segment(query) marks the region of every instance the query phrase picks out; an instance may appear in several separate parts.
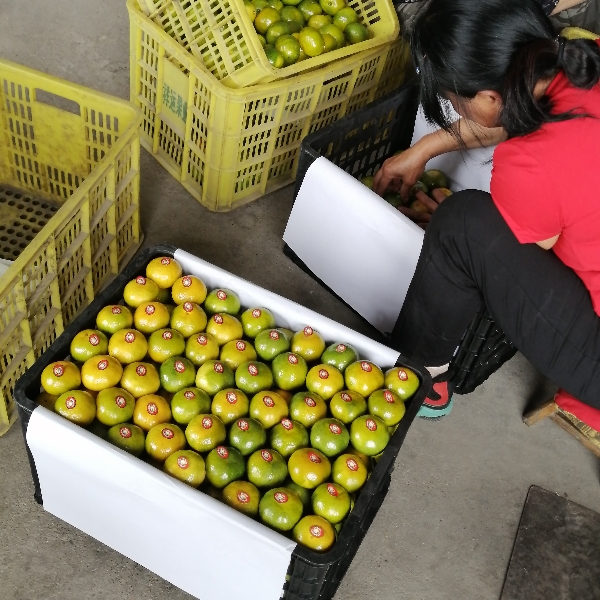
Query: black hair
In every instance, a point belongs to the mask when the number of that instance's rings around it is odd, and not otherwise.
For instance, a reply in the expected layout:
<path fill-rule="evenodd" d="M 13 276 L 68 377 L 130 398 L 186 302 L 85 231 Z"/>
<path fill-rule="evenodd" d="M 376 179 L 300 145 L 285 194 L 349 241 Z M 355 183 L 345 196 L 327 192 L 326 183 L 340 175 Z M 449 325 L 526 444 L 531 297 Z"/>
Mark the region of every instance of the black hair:
<path fill-rule="evenodd" d="M 548 97 L 535 98 L 534 89 L 538 81 L 553 78 L 562 68 L 571 83 L 578 88 L 589 89 L 600 80 L 600 49 L 595 41 L 586 39 L 569 40 L 557 37 L 551 22 L 536 0 L 432 0 L 416 23 L 411 38 L 413 61 L 420 74 L 421 100 L 427 119 L 448 131 L 452 131 L 449 116 L 439 98 L 447 98 L 449 93 L 461 99 L 473 98 L 479 91 L 492 90 L 501 95 L 503 102 L 499 125 L 504 127 L 509 137 L 524 135 L 535 131 L 545 123 L 561 121 L 588 115 L 577 114 L 573 111 L 557 114 L 552 112 L 552 103 Z"/>

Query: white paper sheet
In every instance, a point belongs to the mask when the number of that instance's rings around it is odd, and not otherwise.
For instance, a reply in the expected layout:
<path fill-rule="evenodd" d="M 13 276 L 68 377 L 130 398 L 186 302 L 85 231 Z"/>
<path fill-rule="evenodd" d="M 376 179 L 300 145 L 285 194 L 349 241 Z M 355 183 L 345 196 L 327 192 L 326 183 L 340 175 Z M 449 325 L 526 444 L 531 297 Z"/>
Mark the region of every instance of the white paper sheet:
<path fill-rule="evenodd" d="M 230 600 L 240 598 L 251 600 L 279 600 L 295 544 L 290 540 L 178 481 L 42 407 L 33 410 L 26 435 L 37 469 L 45 509 L 152 571 L 201 600 Z M 265 306 L 272 310 L 279 326 L 298 330 L 310 324 L 330 342 L 345 342 L 354 345 L 361 356 L 385 368 L 393 366 L 399 356 L 397 352 L 304 307 L 246 281 L 179 249 L 175 255 L 185 273 L 200 276 L 209 288 L 228 287 L 238 292 L 243 306 Z M 231 563 L 236 565 L 235 578 L 231 574 Z"/>
<path fill-rule="evenodd" d="M 283 239 L 316 276 L 322 280 L 339 296 L 381 332 L 391 332 L 399 313 L 415 269 L 422 245 L 423 231 L 380 197 L 350 175 L 324 158 L 319 158 L 308 169 L 288 221 Z"/>

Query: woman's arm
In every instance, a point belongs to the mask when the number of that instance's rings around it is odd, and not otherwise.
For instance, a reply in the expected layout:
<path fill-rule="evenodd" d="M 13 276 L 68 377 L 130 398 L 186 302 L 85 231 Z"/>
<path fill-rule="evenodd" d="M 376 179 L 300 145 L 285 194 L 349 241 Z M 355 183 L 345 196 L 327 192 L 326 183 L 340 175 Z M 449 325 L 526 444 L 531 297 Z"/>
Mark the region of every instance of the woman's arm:
<path fill-rule="evenodd" d="M 407 197 L 412 187 L 422 175 L 426 164 L 430 159 L 445 153 L 458 150 L 465 147 L 469 149 L 496 145 L 506 139 L 506 134 L 502 128 L 485 128 L 465 119 L 460 119 L 454 123 L 455 131 L 451 133 L 441 130 L 434 132 L 423 137 L 413 146 L 399 155 L 386 160 L 374 178 L 374 191 L 382 196 L 390 187 L 399 191 L 402 197 Z"/>

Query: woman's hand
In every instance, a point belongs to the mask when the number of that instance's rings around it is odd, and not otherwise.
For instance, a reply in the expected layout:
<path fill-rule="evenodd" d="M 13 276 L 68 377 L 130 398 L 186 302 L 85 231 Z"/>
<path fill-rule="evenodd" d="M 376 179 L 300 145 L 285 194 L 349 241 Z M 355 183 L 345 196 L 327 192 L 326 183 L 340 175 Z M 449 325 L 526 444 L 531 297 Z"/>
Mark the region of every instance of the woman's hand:
<path fill-rule="evenodd" d="M 448 197 L 444 192 L 439 189 L 435 189 L 431 192 L 433 199 L 423 192 L 418 190 L 415 195 L 415 199 L 417 200 L 425 207 L 426 211 L 417 211 L 412 208 L 401 206 L 397 209 L 422 228 L 425 229 L 435 211 L 444 200 Z"/>
<path fill-rule="evenodd" d="M 378 194 L 382 196 L 389 190 L 398 192 L 403 199 L 408 197 L 412 188 L 423 174 L 427 160 L 422 155 L 417 146 L 413 146 L 400 154 L 387 159 L 374 177 L 374 183 L 373 190 Z"/>

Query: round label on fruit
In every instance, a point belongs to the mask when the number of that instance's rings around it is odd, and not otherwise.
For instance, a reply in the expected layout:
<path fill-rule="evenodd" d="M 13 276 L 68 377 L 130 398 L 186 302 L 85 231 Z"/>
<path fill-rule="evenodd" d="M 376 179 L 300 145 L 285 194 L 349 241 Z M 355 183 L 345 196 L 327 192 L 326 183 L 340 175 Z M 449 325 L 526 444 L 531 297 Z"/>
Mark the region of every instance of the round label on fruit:
<path fill-rule="evenodd" d="M 223 446 L 219 446 L 216 450 L 217 454 L 223 459 L 227 459 L 229 455 L 227 448 Z"/>
<path fill-rule="evenodd" d="M 108 366 L 108 361 L 105 359 L 102 360 L 97 363 L 97 368 L 100 370 L 105 370 Z"/>
<path fill-rule="evenodd" d="M 171 260 L 169 258 L 165 257 L 161 259 L 161 265 L 162 265 L 166 266 L 170 264 Z"/>
<path fill-rule="evenodd" d="M 373 432 L 377 430 L 377 425 L 375 421 L 371 419 L 367 419 L 365 422 L 366 427 L 372 432 Z"/>
<path fill-rule="evenodd" d="M 192 312 L 193 308 L 193 304 L 190 302 L 186 302 L 183 304 L 183 308 L 185 312 Z"/>
<path fill-rule="evenodd" d="M 269 333 L 269 337 L 274 340 L 279 340 L 280 336 L 278 332 L 274 330 Z"/>
<path fill-rule="evenodd" d="M 355 459 L 350 458 L 346 460 L 346 464 L 349 470 L 356 472 L 359 468 L 359 466 Z"/>
<path fill-rule="evenodd" d="M 319 378 L 323 379 L 327 379 L 329 376 L 328 370 L 322 369 L 318 371 Z"/>
<path fill-rule="evenodd" d="M 261 316 L 262 312 L 260 309 L 254 309 L 251 314 L 254 318 L 258 318 Z"/>
<path fill-rule="evenodd" d="M 211 417 L 204 417 L 202 420 L 202 425 L 204 429 L 208 429 L 212 428 L 213 422 L 213 421 Z"/>
<path fill-rule="evenodd" d="M 138 276 L 135 281 L 136 281 L 137 284 L 141 285 L 145 285 L 146 283 L 146 279 L 142 276 Z"/>
<path fill-rule="evenodd" d="M 146 314 L 150 315 L 154 314 L 155 310 L 155 306 L 153 305 L 147 305 L 145 309 Z"/>
<path fill-rule="evenodd" d="M 343 401 L 348 403 L 352 402 L 352 398 L 349 394 L 345 393 L 341 393 L 341 396 L 340 396 Z"/>
<path fill-rule="evenodd" d="M 329 429 L 331 432 L 332 433 L 336 435 L 340 435 L 342 432 L 342 430 L 340 426 L 335 423 L 330 423 L 329 425 Z"/>
<path fill-rule="evenodd" d="M 67 409 L 71 409 L 75 408 L 76 404 L 76 399 L 73 397 L 68 397 L 65 402 L 65 405 Z"/>
<path fill-rule="evenodd" d="M 217 314 L 218 315 L 214 315 L 213 319 L 215 323 L 219 325 L 223 324 L 224 320 L 222 316 Z"/>
<path fill-rule="evenodd" d="M 127 332 L 124 338 L 127 343 L 133 343 L 135 340 L 135 334 L 132 332 Z"/>
<path fill-rule="evenodd" d="M 327 491 L 331 496 L 336 497 L 338 496 L 338 492 L 336 488 L 331 484 L 327 484 Z"/>
<path fill-rule="evenodd" d="M 155 402 L 151 402 L 147 404 L 147 411 L 149 414 L 154 416 L 155 415 L 158 413 L 158 407 Z"/>
<path fill-rule="evenodd" d="M 394 402 L 394 398 L 391 392 L 387 390 L 384 393 L 384 398 L 387 403 L 393 404 Z"/>
<path fill-rule="evenodd" d="M 89 343 L 93 346 L 97 346 L 99 343 L 99 338 L 96 334 L 92 334 L 89 338 Z"/>
<path fill-rule="evenodd" d="M 245 420 L 238 420 L 237 424 L 238 428 L 242 431 L 247 431 L 249 428 L 249 423 Z"/>
<path fill-rule="evenodd" d="M 289 502 L 288 501 L 288 496 L 286 493 L 282 492 L 276 492 L 274 495 L 274 499 L 279 503 L 281 504 Z"/>
<path fill-rule="evenodd" d="M 112 314 L 119 315 L 117 314 L 121 314 L 122 310 L 121 307 L 117 306 L 113 306 L 111 310 Z"/>
<path fill-rule="evenodd" d="M 227 402 L 231 404 L 235 404 L 237 401 L 237 395 L 233 392 L 229 391 L 231 392 L 227 392 L 226 397 Z"/>
<path fill-rule="evenodd" d="M 188 391 L 184 392 L 184 397 L 189 400 L 193 400 L 196 396 L 195 392 L 194 392 L 191 390 L 186 390 Z"/>
<path fill-rule="evenodd" d="M 288 362 L 293 365 L 299 364 L 298 363 L 299 361 L 297 356 L 293 354 L 289 354 L 288 357 Z"/>
<path fill-rule="evenodd" d="M 64 367 L 61 365 L 55 365 L 53 369 L 53 372 L 54 376 L 59 377 L 61 377 L 64 373 Z"/>
<path fill-rule="evenodd" d="M 309 397 L 305 397 L 305 404 L 310 407 L 312 408 L 316 407 L 316 403 L 313 399 Z"/>
<path fill-rule="evenodd" d="M 272 453 L 267 450 L 261 450 L 261 457 L 267 462 L 271 462 L 273 458 Z"/>
<path fill-rule="evenodd" d="M 314 463 L 317 464 L 321 463 L 321 460 L 319 456 L 313 452 L 309 452 L 308 455 L 309 460 Z"/>
<path fill-rule="evenodd" d="M 216 294 L 217 298 L 222 301 L 227 299 L 227 294 L 222 290 L 218 290 Z"/>
<path fill-rule="evenodd" d="M 182 285 L 185 287 L 190 287 L 192 283 L 192 281 L 191 277 L 187 276 L 186 276 L 182 278 Z"/>
<path fill-rule="evenodd" d="M 361 369 L 366 372 L 371 372 L 372 370 L 372 365 L 368 362 L 365 361 L 361 362 Z"/>
<path fill-rule="evenodd" d="M 164 331 L 162 335 L 162 338 L 165 340 L 171 340 L 173 336 L 172 332 L 168 331 Z"/>
<path fill-rule="evenodd" d="M 181 361 L 175 361 L 174 366 L 175 370 L 179 373 L 181 373 L 185 372 L 186 368 L 184 363 Z"/>
<path fill-rule="evenodd" d="M 398 377 L 401 381 L 406 381 L 408 380 L 408 376 L 407 372 L 402 369 L 399 369 L 397 373 Z"/>
<path fill-rule="evenodd" d="M 275 402 L 274 401 L 271 397 L 267 396 L 263 397 L 263 402 L 268 408 L 272 408 L 275 406 Z"/>
<path fill-rule="evenodd" d="M 208 340 L 207 340 L 206 336 L 202 335 L 201 335 L 197 337 L 197 342 L 201 345 L 206 345 Z"/>
<path fill-rule="evenodd" d="M 241 352 L 245 351 L 246 347 L 246 343 L 243 341 L 240 340 L 236 342 L 236 349 Z"/>
<path fill-rule="evenodd" d="M 313 334 L 313 330 L 312 327 L 308 326 L 306 327 L 305 327 L 303 331 L 305 336 L 310 336 Z"/>
<path fill-rule="evenodd" d="M 341 353 L 345 352 L 347 348 L 346 345 L 342 344 L 338 344 L 336 347 L 336 351 L 339 353 Z"/>
<path fill-rule="evenodd" d="M 138 365 L 136 368 L 136 373 L 137 375 L 142 377 L 146 375 L 147 374 L 147 370 L 145 366 L 143 365 Z"/>
<path fill-rule="evenodd" d="M 115 398 L 115 402 L 118 407 L 122 409 L 126 407 L 127 403 L 125 398 L 122 396 L 118 396 Z"/>
<path fill-rule="evenodd" d="M 224 372 L 224 366 L 220 363 L 215 363 L 213 368 L 216 373 L 221 374 Z"/>
<path fill-rule="evenodd" d="M 163 428 L 162 432 L 161 432 L 163 437 L 166 439 L 172 439 L 174 436 L 175 435 L 173 430 L 169 428 Z"/>
<path fill-rule="evenodd" d="M 258 374 L 258 369 L 254 364 L 250 364 L 248 367 L 248 371 L 251 376 L 257 376 Z"/>
<path fill-rule="evenodd" d="M 189 462 L 187 458 L 183 456 L 179 456 L 177 459 L 177 463 L 180 468 L 183 469 L 187 469 L 189 465 Z"/>
<path fill-rule="evenodd" d="M 243 491 L 239 491 L 237 495 L 237 499 L 240 503 L 245 504 L 249 502 L 250 498 L 249 494 Z"/>
<path fill-rule="evenodd" d="M 126 439 L 132 436 L 131 428 L 124 426 L 119 429 L 119 433 L 121 437 Z"/>
<path fill-rule="evenodd" d="M 317 525 L 314 525 L 309 528 L 310 534 L 314 537 L 319 538 L 323 537 L 324 533 L 324 532 L 323 528 Z"/>
<path fill-rule="evenodd" d="M 293 423 L 290 419 L 284 418 L 281 420 L 281 424 L 285 430 L 290 431 L 293 429 Z"/>

